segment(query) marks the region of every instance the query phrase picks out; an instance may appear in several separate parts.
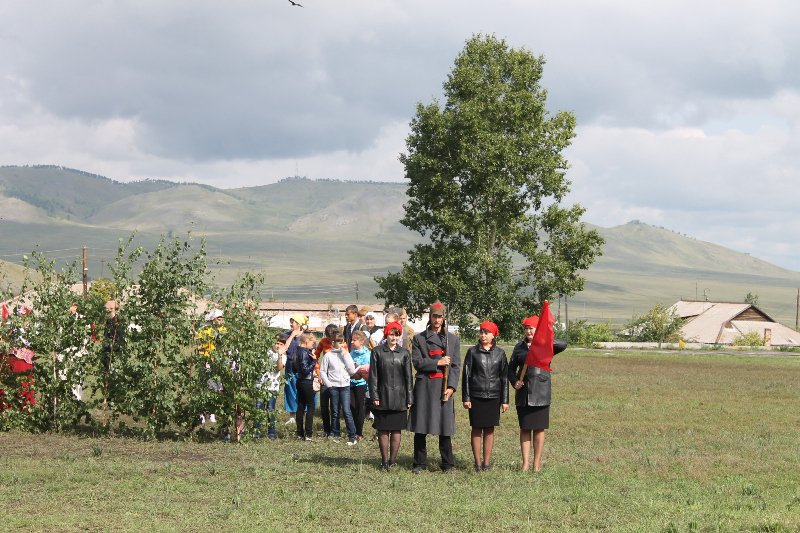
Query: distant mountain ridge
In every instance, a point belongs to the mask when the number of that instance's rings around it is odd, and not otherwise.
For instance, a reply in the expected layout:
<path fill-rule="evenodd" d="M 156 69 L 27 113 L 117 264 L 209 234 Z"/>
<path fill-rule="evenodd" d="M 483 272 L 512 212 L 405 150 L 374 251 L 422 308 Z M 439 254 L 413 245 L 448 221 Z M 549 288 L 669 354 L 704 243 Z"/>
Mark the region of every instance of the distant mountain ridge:
<path fill-rule="evenodd" d="M 422 238 L 401 225 L 406 187 L 405 183 L 361 182 L 288 178 L 263 186 L 227 189 L 198 184 L 151 180 L 123 183 L 81 171 L 54 166 L 4 166 L 0 168 L 0 258 L 19 264 L 19 254 L 38 245 L 41 250 L 58 252 L 64 260 L 83 245 L 91 248 L 90 276 L 109 275 L 103 268 L 113 257 L 119 238 L 126 238 L 136 231 L 137 242 L 150 246 L 163 235 L 182 236 L 188 233 L 205 238 L 210 259 L 223 259 L 228 263 L 214 266 L 219 284 L 230 282 L 238 270 L 265 271 L 272 298 L 289 300 L 346 301 L 357 296 L 370 301 L 376 288 L 372 277 L 399 268 L 410 248 Z M 681 298 L 705 297 L 738 302 L 749 292 L 760 294 L 763 309 L 786 324 L 794 319 L 795 289 L 800 285 L 800 273 L 781 268 L 754 257 L 637 221 L 610 228 L 596 228 L 606 240 L 604 252 L 587 273 L 587 289 L 570 300 L 570 317 L 619 322 L 660 302 L 668 305 Z"/>

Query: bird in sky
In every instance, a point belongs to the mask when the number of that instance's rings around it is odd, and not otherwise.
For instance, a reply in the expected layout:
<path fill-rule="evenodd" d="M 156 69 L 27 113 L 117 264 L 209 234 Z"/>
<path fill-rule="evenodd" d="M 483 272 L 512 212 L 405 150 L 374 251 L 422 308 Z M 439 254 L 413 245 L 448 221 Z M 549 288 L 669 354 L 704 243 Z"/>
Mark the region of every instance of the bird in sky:
<path fill-rule="evenodd" d="M 302 5 L 292 0 L 288 0 L 289 2 L 292 6 L 303 7 Z"/>

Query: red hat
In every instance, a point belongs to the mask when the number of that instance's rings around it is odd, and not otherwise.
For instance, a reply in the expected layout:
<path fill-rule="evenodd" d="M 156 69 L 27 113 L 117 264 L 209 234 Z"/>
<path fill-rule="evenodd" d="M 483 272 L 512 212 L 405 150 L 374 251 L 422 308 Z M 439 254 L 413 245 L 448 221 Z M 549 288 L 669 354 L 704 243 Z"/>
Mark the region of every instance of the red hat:
<path fill-rule="evenodd" d="M 498 326 L 494 323 L 489 321 L 483 321 L 478 328 L 481 330 L 486 330 L 493 334 L 495 337 L 499 337 L 499 330 Z"/>
<path fill-rule="evenodd" d="M 385 326 L 384 331 L 384 336 L 388 336 L 391 330 L 397 329 L 400 333 L 402 335 L 403 329 L 402 325 L 399 322 L 395 321 L 390 323 Z"/>
<path fill-rule="evenodd" d="M 538 328 L 539 317 L 535 315 L 533 315 L 529 317 L 524 318 L 522 322 L 523 326 L 536 328 L 537 326 Z"/>

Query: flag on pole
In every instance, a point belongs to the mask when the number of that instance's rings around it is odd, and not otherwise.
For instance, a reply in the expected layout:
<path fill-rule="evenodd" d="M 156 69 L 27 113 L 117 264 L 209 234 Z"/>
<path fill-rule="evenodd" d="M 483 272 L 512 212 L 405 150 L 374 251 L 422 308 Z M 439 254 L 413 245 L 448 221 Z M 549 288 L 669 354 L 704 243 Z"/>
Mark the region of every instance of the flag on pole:
<path fill-rule="evenodd" d="M 534 366 L 551 372 L 550 364 L 554 355 L 553 347 L 554 341 L 554 318 L 549 308 L 549 302 L 545 300 L 539 318 L 538 324 L 526 358 L 526 366 Z"/>

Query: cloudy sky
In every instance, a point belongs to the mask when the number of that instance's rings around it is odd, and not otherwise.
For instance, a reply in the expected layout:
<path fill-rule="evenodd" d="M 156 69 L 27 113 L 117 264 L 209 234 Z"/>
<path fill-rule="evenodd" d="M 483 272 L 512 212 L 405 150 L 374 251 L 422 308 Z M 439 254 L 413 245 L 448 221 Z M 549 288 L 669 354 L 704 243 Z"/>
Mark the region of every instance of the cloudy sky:
<path fill-rule="evenodd" d="M 416 103 L 441 97 L 441 85 L 466 39 L 476 33 L 492 33 L 547 59 L 543 81 L 551 110 L 572 110 L 578 118 L 578 135 L 568 153 L 573 188 L 570 200 L 584 204 L 588 222 L 608 227 L 637 219 L 762 257 L 784 267 L 800 270 L 797 172 L 800 167 L 800 3 L 787 1 L 671 1 L 397 0 L 299 0 L 305 7 L 292 7 L 287 0 L 4 0 L 0 7 L 0 164 L 60 164 L 124 181 L 148 177 L 201 182 L 221 187 L 267 184 L 296 173 L 313 178 L 403 180 L 403 169 L 398 160 Z"/>

